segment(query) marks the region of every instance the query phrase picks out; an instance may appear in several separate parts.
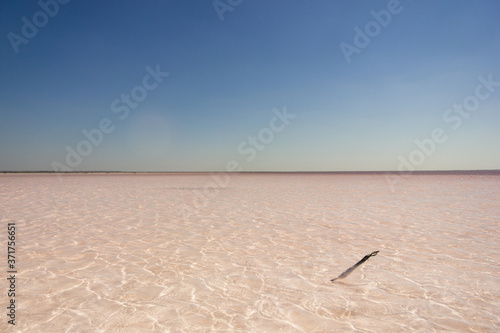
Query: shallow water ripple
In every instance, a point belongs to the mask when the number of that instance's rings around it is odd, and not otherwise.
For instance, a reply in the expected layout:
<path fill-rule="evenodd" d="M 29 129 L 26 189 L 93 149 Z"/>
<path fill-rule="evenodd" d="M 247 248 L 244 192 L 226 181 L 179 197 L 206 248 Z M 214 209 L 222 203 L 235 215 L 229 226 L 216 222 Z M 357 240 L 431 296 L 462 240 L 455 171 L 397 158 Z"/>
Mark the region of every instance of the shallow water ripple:
<path fill-rule="evenodd" d="M 19 255 L 17 332 L 333 332 L 338 331 L 383 332 L 405 331 L 426 332 L 500 332 L 500 228 L 500 176 L 416 175 L 409 177 L 398 192 L 392 193 L 383 175 L 274 174 L 266 175 L 251 174 L 231 175 L 229 185 L 197 209 L 193 203 L 211 178 L 206 175 L 67 175 L 62 182 L 52 175 L 0 175 L 0 197 L 2 201 L 1 222 L 15 221 L 18 227 L 18 249 Z M 376 250 L 381 251 L 344 280 L 330 281 L 366 254 Z M 0 332 L 8 328 L 4 319 L 0 324 Z M 0 287 L 6 291 L 6 281 Z"/>

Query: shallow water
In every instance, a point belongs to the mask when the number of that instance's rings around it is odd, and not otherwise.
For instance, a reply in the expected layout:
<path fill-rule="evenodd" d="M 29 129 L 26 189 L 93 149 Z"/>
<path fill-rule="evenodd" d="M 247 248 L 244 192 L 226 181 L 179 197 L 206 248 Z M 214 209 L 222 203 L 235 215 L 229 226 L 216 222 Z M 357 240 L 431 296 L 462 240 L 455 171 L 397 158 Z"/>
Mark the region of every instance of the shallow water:
<path fill-rule="evenodd" d="M 0 331 L 33 332 L 383 332 L 409 331 L 422 332 L 500 332 L 500 176 L 472 175 L 412 175 L 400 182 L 393 193 L 384 175 L 294 174 L 263 174 L 217 175 L 199 174 L 167 175 L 140 174 L 66 175 L 0 175 L 1 223 L 17 222 L 17 258 L 16 327 L 8 326 L 6 314 L 0 324 Z M 329 281 L 375 249 L 381 251 L 343 280 Z M 4 310 L 9 299 L 3 291 L 0 301 Z M 6 278 L 1 278 L 0 288 L 7 290 Z M 6 226 L 1 236 L 7 241 Z"/>

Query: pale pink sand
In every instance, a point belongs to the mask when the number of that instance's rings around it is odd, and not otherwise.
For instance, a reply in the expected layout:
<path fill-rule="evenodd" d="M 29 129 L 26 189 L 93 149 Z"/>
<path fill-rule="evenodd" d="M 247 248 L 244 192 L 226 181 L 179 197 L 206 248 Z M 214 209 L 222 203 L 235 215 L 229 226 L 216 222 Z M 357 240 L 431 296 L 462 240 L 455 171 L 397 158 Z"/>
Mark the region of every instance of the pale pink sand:
<path fill-rule="evenodd" d="M 207 174 L 176 175 L 65 175 L 61 182 L 55 175 L 0 175 L 2 243 L 6 242 L 8 221 L 17 222 L 18 246 L 17 326 L 12 330 L 4 313 L 0 325 L 0 331 L 33 332 L 357 332 L 500 332 L 500 176 L 413 175 L 398 184 L 396 192 L 392 193 L 384 175 L 268 174 L 231 175 L 226 188 L 207 191 L 211 198 L 205 200 L 202 189 L 214 180 Z M 342 281 L 331 283 L 331 279 L 375 249 L 381 251 Z M 6 269 L 2 269 L 0 302 L 6 314 Z"/>

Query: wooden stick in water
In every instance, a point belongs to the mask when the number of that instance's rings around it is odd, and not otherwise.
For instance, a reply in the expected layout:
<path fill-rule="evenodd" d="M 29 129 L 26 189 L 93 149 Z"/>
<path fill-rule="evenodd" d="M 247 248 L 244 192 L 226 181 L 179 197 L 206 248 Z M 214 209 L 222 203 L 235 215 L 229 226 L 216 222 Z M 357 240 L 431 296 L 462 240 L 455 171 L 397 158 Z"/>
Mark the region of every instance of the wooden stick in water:
<path fill-rule="evenodd" d="M 338 279 L 343 279 L 347 277 L 349 275 L 358 267 L 370 258 L 370 257 L 375 256 L 377 255 L 379 251 L 375 251 L 365 256 L 358 262 L 356 264 L 349 268 L 337 277 L 338 278 L 331 279 L 332 282 Z"/>

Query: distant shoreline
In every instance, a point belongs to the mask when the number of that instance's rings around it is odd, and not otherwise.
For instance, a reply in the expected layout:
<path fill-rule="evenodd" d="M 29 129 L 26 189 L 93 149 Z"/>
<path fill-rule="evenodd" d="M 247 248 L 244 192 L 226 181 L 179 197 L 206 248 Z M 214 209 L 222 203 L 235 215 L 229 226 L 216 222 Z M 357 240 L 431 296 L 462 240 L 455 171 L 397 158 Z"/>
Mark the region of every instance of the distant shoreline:
<path fill-rule="evenodd" d="M 389 175 L 393 174 L 402 175 L 500 175 L 500 169 L 495 169 L 491 170 L 433 170 L 411 171 L 245 171 L 235 172 L 213 171 L 192 171 L 188 172 L 180 171 L 73 171 L 67 172 L 45 171 L 0 171 L 0 174 L 82 174 L 129 174 L 162 175 L 187 175 L 210 174 L 217 174 L 221 173 L 230 174 L 304 174 L 321 174 L 344 175 Z"/>

